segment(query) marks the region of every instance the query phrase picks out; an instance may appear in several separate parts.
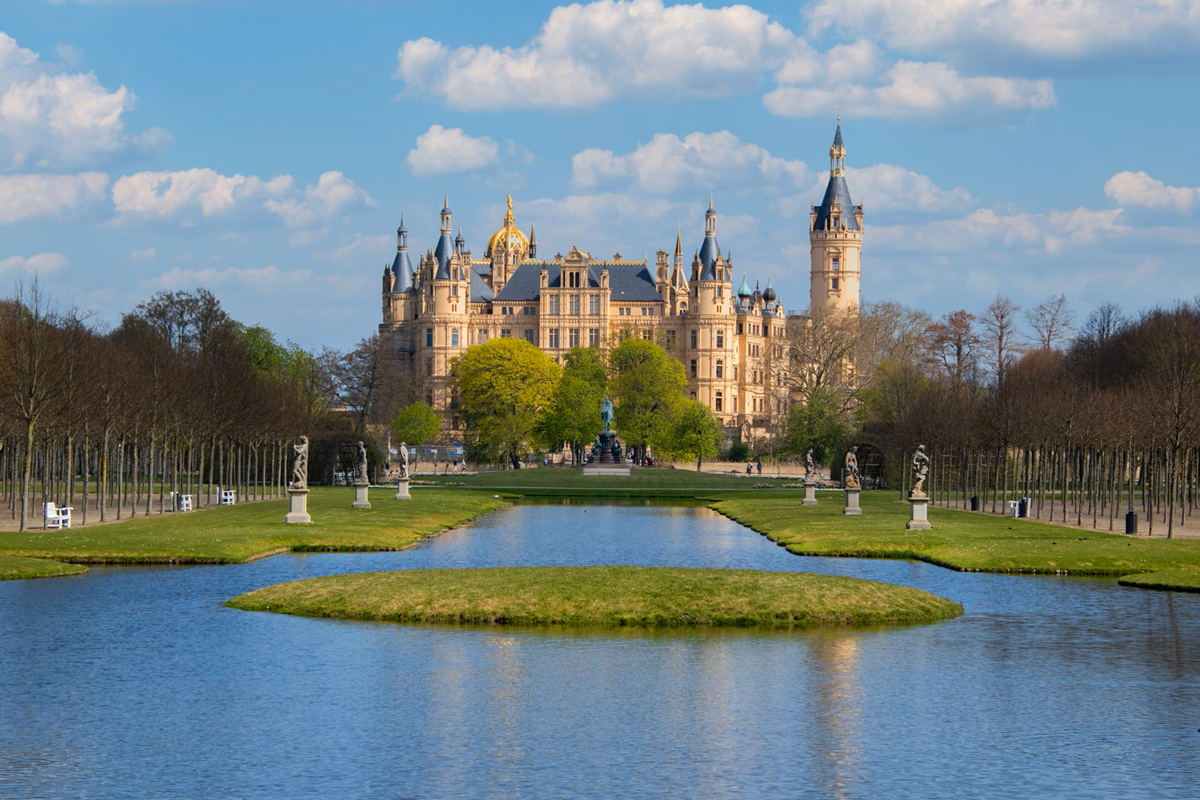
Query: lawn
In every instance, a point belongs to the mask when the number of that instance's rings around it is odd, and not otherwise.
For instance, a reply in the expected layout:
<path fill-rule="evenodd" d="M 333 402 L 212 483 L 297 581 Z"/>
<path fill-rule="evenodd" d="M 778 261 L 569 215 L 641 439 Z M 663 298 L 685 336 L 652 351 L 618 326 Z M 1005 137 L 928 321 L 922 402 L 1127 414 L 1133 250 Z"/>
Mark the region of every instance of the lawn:
<path fill-rule="evenodd" d="M 322 577 L 275 585 L 235 597 L 226 604 L 237 609 L 345 619 L 454 624 L 650 626 L 747 626 L 800 627 L 818 624 L 883 624 L 944 619 L 962 615 L 961 605 L 915 589 L 845 577 L 749 570 L 701 569 L 601 566 L 414 570 Z"/>
<path fill-rule="evenodd" d="M 0 532 L 0 554 L 57 560 L 80 564 L 133 563 L 170 563 L 191 564 L 242 563 L 262 556 L 291 551 L 362 551 L 403 549 L 426 537 L 464 523 L 506 503 L 485 493 L 438 489 L 413 489 L 411 501 L 393 500 L 394 490 L 377 489 L 372 492 L 372 509 L 350 509 L 353 489 L 317 487 L 308 496 L 313 525 L 286 525 L 287 500 L 227 506 L 76 529 L 17 532 Z"/>
<path fill-rule="evenodd" d="M 1200 567 L 1186 567 L 1124 577 L 1118 582 L 1122 585 L 1140 588 L 1196 592 L 1200 592 Z"/>
<path fill-rule="evenodd" d="M 0 580 L 6 580 L 55 577 L 87 573 L 88 569 L 82 565 L 64 563 L 40 558 L 29 558 L 0 555 Z"/>
<path fill-rule="evenodd" d="M 959 511 L 929 508 L 932 531 L 905 531 L 909 508 L 891 492 L 862 492 L 863 516 L 843 516 L 841 493 L 817 493 L 820 501 L 816 507 L 804 507 L 792 498 L 768 496 L 736 497 L 711 503 L 714 509 L 784 545 L 790 552 L 801 555 L 915 559 L 954 569 L 996 572 L 1122 576 L 1200 566 L 1200 540 L 1149 540 L 1106 533 L 1081 531 L 1037 522 Z"/>
<path fill-rule="evenodd" d="M 698 473 L 693 471 L 661 468 L 634 468 L 629 476 L 585 476 L 581 468 L 537 468 L 486 472 L 477 475 L 421 476 L 421 479 L 448 485 L 460 484 L 465 487 L 500 489 L 523 495 L 550 494 L 568 494 L 572 496 L 585 496 L 589 494 L 611 494 L 613 490 L 627 491 L 637 496 L 692 497 L 705 492 L 752 491 L 756 484 L 769 484 L 773 491 L 802 492 L 802 489 L 788 490 L 782 488 L 784 484 L 800 484 L 801 478 L 775 478 L 715 473 Z"/>

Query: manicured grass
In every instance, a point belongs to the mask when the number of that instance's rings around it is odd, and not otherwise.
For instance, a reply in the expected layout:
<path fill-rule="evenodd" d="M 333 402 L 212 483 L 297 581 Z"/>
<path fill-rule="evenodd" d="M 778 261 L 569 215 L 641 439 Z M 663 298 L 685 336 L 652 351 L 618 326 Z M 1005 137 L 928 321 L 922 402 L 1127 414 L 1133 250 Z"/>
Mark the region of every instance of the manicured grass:
<path fill-rule="evenodd" d="M 817 507 L 803 507 L 793 498 L 765 496 L 732 498 L 711 503 L 715 510 L 768 536 L 798 555 L 917 559 L 957 570 L 1118 576 L 1200 565 L 1200 540 L 1148 540 L 1097 532 L 1088 532 L 1031 521 L 932 508 L 928 509 L 933 530 L 918 532 L 905 531 L 909 508 L 891 492 L 862 492 L 863 516 L 843 516 L 841 493 L 820 493 Z"/>
<path fill-rule="evenodd" d="M 0 580 L 6 580 L 55 577 L 87 573 L 88 569 L 84 566 L 37 558 L 28 558 L 0 555 Z"/>
<path fill-rule="evenodd" d="M 711 491 L 720 495 L 730 491 L 755 491 L 754 484 L 770 484 L 774 489 L 760 491 L 802 492 L 802 489 L 782 489 L 783 484 L 797 484 L 803 481 L 798 478 L 779 478 L 711 473 L 699 473 L 687 470 L 659 468 L 633 468 L 630 476 L 585 476 L 581 468 L 535 468 L 529 469 L 486 472 L 476 475 L 420 476 L 420 479 L 446 484 L 460 483 L 465 487 L 500 489 L 523 495 L 567 495 L 571 496 L 612 495 L 613 490 L 627 491 L 631 496 L 694 497 Z"/>
<path fill-rule="evenodd" d="M 76 529 L 0 533 L 0 554 L 48 558 L 77 563 L 241 563 L 258 557 L 291 551 L 362 551 L 403 549 L 426 537 L 464 523 L 506 503 L 480 492 L 414 488 L 410 502 L 393 500 L 394 490 L 376 489 L 371 492 L 372 509 L 350 509 L 354 490 L 346 487 L 330 488 L 316 487 L 310 492 L 308 506 L 313 525 L 286 525 L 287 500 L 228 506 Z"/>
<path fill-rule="evenodd" d="M 1193 592 L 1200 592 L 1200 568 L 1192 567 L 1166 570 L 1144 574 L 1127 576 L 1118 581 L 1121 585 L 1141 588 Z"/>
<path fill-rule="evenodd" d="M 600 626 L 752 626 L 799 627 L 817 624 L 882 624 L 946 619 L 963 614 L 961 605 L 915 589 L 844 577 L 748 570 L 700 569 L 605 566 L 597 567 L 542 567 L 398 571 L 324 577 L 275 585 L 235 597 L 226 604 L 239 609 L 319 617 L 424 623 Z"/>

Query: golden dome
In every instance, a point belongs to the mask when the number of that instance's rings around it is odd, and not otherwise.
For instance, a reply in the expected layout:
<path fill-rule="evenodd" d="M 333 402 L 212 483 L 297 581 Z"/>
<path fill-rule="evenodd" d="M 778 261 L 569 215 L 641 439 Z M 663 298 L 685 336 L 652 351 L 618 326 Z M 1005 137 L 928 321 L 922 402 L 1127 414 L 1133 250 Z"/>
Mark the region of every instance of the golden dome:
<path fill-rule="evenodd" d="M 491 258 L 494 252 L 502 252 L 514 254 L 518 260 L 523 259 L 528 251 L 529 241 L 525 234 L 515 226 L 511 196 L 507 196 L 507 210 L 502 227 L 495 231 L 489 240 L 485 252 L 485 258 Z"/>

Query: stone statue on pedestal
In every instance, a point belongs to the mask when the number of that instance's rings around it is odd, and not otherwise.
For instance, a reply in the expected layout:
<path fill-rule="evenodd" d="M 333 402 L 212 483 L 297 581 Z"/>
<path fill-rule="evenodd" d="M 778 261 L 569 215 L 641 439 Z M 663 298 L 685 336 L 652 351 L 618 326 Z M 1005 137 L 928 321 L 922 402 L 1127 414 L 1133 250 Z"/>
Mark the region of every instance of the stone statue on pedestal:
<path fill-rule="evenodd" d="M 369 483 L 368 476 L 368 460 L 367 451 L 363 442 L 359 441 L 357 445 L 358 456 L 355 482 L 360 484 Z"/>
<path fill-rule="evenodd" d="M 406 443 L 401 442 L 399 446 L 399 456 L 400 478 L 406 479 L 409 478 L 409 455 Z"/>
<path fill-rule="evenodd" d="M 610 431 L 612 422 L 614 418 L 614 406 L 606 395 L 602 405 L 601 416 L 604 426 L 604 431 Z"/>
<path fill-rule="evenodd" d="M 808 449 L 804 462 L 805 474 L 804 478 L 805 482 L 813 482 L 816 477 L 816 468 L 812 449 Z"/>
<path fill-rule="evenodd" d="M 861 488 L 860 476 L 856 454 L 858 447 L 854 446 L 846 453 L 845 460 L 845 488 L 850 489 L 856 489 Z"/>
<path fill-rule="evenodd" d="M 910 496 L 922 497 L 926 495 L 923 490 L 923 484 L 929 472 L 929 460 L 926 454 L 924 445 L 919 445 L 912 459 L 913 485 Z"/>
<path fill-rule="evenodd" d="M 302 435 L 294 445 L 296 456 L 294 464 L 293 479 L 289 487 L 290 489 L 307 491 L 308 465 L 309 446 L 308 437 Z"/>

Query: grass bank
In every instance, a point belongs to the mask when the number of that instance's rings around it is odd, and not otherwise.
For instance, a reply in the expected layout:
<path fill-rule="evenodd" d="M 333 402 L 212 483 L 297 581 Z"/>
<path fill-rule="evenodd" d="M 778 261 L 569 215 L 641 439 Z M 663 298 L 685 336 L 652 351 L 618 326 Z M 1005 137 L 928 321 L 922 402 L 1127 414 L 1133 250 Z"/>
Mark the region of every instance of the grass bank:
<path fill-rule="evenodd" d="M 43 578 L 66 576 L 86 573 L 88 569 L 82 565 L 64 563 L 46 559 L 9 556 L 0 555 L 0 580 Z"/>
<path fill-rule="evenodd" d="M 1200 592 L 1200 567 L 1172 569 L 1143 574 L 1126 576 L 1120 579 L 1119 584 L 1126 586 L 1150 589 L 1195 592 Z"/>
<path fill-rule="evenodd" d="M 961 615 L 962 606 L 919 590 L 853 578 L 747 570 L 700 569 L 606 566 L 415 570 L 323 577 L 276 585 L 237 596 L 226 604 L 237 609 L 345 619 L 460 624 L 608 626 L 751 626 L 800 627 L 817 624 L 880 624 L 937 620 Z"/>
<path fill-rule="evenodd" d="M 952 569 L 990 572 L 1122 576 L 1189 567 L 1200 568 L 1200 540 L 1149 540 L 1061 527 L 1030 521 L 932 508 L 928 511 L 934 529 L 917 533 L 904 530 L 909 508 L 890 492 L 862 492 L 863 516 L 843 516 L 840 494 L 811 507 L 802 507 L 794 499 L 770 496 L 736 497 L 711 503 L 713 509 L 765 535 L 798 555 L 917 559 Z"/>
<path fill-rule="evenodd" d="M 600 496 L 612 497 L 617 490 L 633 497 L 719 497 L 731 492 L 778 491 L 789 494 L 799 494 L 803 489 L 787 489 L 785 484 L 799 484 L 801 479 L 703 473 L 663 468 L 634 468 L 629 476 L 585 476 L 581 468 L 537 468 L 529 469 L 487 472 L 476 475 L 420 476 L 422 480 L 446 486 L 499 490 L 527 496 L 568 496 L 577 497 Z M 768 489 L 756 489 L 756 485 L 772 487 Z"/>
<path fill-rule="evenodd" d="M 287 525 L 282 522 L 287 511 L 287 500 L 210 508 L 189 513 L 177 513 L 79 529 L 0 533 L 0 555 L 53 559 L 76 564 L 135 564 L 158 563 L 191 564 L 243 563 L 259 557 L 292 551 L 374 551 L 403 549 L 428 536 L 469 521 L 506 503 L 481 492 L 413 489 L 411 501 L 393 500 L 394 490 L 377 489 L 372 492 L 372 509 L 350 509 L 354 490 L 344 487 L 314 487 L 309 496 L 309 509 L 314 525 Z"/>

